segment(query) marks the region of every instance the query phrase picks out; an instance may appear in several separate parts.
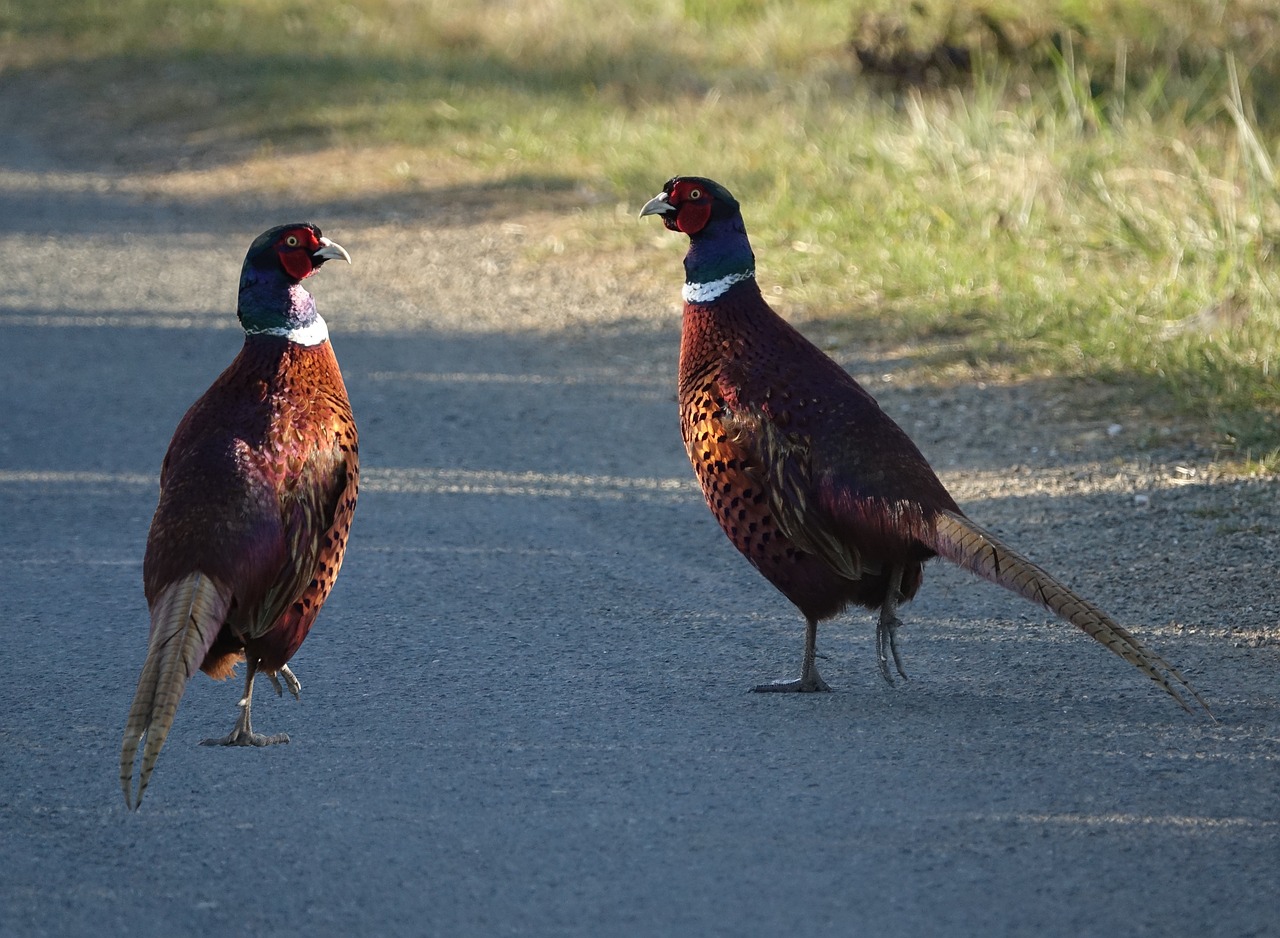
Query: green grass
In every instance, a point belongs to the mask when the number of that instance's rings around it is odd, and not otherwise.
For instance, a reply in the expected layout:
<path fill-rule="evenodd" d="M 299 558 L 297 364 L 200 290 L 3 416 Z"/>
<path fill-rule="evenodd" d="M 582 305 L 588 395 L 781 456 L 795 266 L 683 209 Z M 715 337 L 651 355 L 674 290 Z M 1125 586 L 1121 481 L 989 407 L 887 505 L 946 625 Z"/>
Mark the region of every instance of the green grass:
<path fill-rule="evenodd" d="M 393 185 L 420 192 L 452 173 L 494 185 L 583 193 L 572 261 L 632 264 L 647 277 L 673 278 L 681 246 L 628 216 L 673 172 L 695 172 L 719 178 L 741 199 L 766 286 L 793 315 L 830 318 L 866 342 L 927 342 L 934 377 L 1057 375 L 1136 390 L 1155 415 L 1189 420 L 1257 465 L 1274 465 L 1280 442 L 1280 312 L 1273 244 L 1280 228 L 1274 146 L 1280 76 L 1270 41 L 1280 20 L 1269 3 L 1088 0 L 865 2 L 535 0 L 479 4 L 401 0 L 352 0 L 339 4 L 273 0 L 94 0 L 76 5 L 0 0 L 0 61 L 7 72 L 54 76 L 80 90 L 87 109 L 108 101 L 115 126 L 147 129 L 179 144 L 195 137 L 229 143 L 226 160 L 263 150 L 397 147 L 408 154 Z M 953 84 L 860 75 L 850 37 L 884 50 L 927 51 L 942 42 L 965 46 L 973 54 L 974 74 Z"/>

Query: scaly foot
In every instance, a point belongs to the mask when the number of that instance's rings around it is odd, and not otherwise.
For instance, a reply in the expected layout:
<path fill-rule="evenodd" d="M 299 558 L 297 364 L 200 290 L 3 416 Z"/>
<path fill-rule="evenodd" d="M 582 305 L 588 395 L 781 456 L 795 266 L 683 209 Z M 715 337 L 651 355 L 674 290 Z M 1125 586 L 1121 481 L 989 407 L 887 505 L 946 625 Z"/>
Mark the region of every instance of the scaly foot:
<path fill-rule="evenodd" d="M 776 681 L 755 686 L 751 690 L 758 693 L 775 692 L 830 692 L 831 688 L 821 677 L 815 666 L 806 677 L 788 681 Z"/>
<path fill-rule="evenodd" d="M 200 746 L 246 746 L 263 747 L 271 745 L 289 743 L 289 735 L 282 733 L 269 736 L 244 730 L 238 727 L 226 736 L 221 738 L 208 738 L 201 741 Z"/>
<path fill-rule="evenodd" d="M 244 694 L 238 705 L 240 711 L 235 727 L 231 733 L 221 738 L 209 738 L 201 741 L 201 746 L 245 746 L 262 747 L 290 742 L 287 734 L 265 735 L 256 733 L 252 730 L 251 713 L 254 680 L 257 670 L 254 662 L 250 660 L 247 673 Z M 290 690 L 296 698 L 301 685 L 287 667 L 282 666 L 281 671 Z M 282 695 L 279 682 L 274 674 L 268 674 L 278 693 Z"/>
<path fill-rule="evenodd" d="M 888 669 L 888 659 L 891 654 L 897 672 L 905 681 L 910 679 L 905 672 L 896 643 L 896 633 L 901 624 L 897 617 L 892 614 L 888 616 L 882 615 L 877 628 L 877 654 L 880 671 L 885 681 L 892 685 L 895 681 Z"/>
<path fill-rule="evenodd" d="M 910 680 L 903 667 L 896 643 L 896 635 L 901 623 L 896 614 L 897 607 L 902 598 L 900 589 L 903 570 L 902 566 L 895 566 L 891 572 L 885 600 L 881 607 L 877 628 L 877 654 L 879 666 L 883 679 L 891 685 L 895 682 L 888 669 L 888 656 L 886 652 L 891 653 L 897 673 L 905 680 Z"/>
<path fill-rule="evenodd" d="M 279 674 L 284 677 L 285 684 L 295 699 L 300 699 L 300 693 L 301 687 L 300 682 L 286 664 L 280 668 Z M 283 697 L 283 690 L 279 679 L 275 673 L 268 673 L 267 675 L 278 697 Z"/>
<path fill-rule="evenodd" d="M 754 687 L 752 692 L 830 692 L 831 689 L 821 677 L 816 666 L 816 653 L 817 619 L 807 617 L 804 649 L 800 678 L 792 681 L 776 681 Z"/>

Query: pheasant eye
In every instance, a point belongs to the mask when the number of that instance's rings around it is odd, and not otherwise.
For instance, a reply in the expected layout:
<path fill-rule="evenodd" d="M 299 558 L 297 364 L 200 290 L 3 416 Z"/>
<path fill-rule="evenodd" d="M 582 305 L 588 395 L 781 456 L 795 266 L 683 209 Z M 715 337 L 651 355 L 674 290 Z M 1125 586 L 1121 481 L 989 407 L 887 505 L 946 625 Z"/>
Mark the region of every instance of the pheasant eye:
<path fill-rule="evenodd" d="M 290 247 L 295 247 L 299 245 L 299 240 L 295 235 L 290 235 L 286 240 L 286 244 Z"/>
<path fill-rule="evenodd" d="M 695 200 L 700 199 L 702 194 L 700 189 L 695 188 L 689 191 L 688 199 Z"/>

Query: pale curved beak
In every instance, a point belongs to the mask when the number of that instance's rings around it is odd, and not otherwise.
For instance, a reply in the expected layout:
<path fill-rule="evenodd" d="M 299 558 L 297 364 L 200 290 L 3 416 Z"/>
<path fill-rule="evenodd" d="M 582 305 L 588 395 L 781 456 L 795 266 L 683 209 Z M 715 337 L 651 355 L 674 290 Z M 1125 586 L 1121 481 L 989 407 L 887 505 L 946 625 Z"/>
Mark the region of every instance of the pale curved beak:
<path fill-rule="evenodd" d="M 342 246 L 331 241 L 324 236 L 319 239 L 322 247 L 312 254 L 312 260 L 321 263 L 326 260 L 335 259 L 345 259 L 350 265 L 351 261 L 350 255 Z"/>
<path fill-rule="evenodd" d="M 663 214 L 671 212 L 675 210 L 668 200 L 668 196 L 665 191 L 652 198 L 643 206 L 639 217 L 656 214 Z"/>

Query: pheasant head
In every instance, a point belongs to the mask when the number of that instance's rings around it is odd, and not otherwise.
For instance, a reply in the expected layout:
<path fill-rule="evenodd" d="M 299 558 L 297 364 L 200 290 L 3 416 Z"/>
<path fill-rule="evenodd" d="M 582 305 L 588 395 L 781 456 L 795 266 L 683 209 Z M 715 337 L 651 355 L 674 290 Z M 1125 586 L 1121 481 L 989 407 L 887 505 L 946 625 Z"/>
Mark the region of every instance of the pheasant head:
<path fill-rule="evenodd" d="M 690 239 L 690 248 L 685 258 L 686 282 L 683 292 L 686 302 L 699 303 L 711 302 L 735 283 L 755 277 L 754 256 L 747 237 L 738 202 L 726 188 L 708 178 L 678 175 L 668 181 L 661 192 L 642 207 L 641 216 L 659 214 L 668 230 L 684 232 Z"/>
<path fill-rule="evenodd" d="M 318 227 L 310 224 L 297 223 L 272 228 L 255 239 L 248 251 L 241 272 L 237 313 L 247 335 L 281 336 L 303 345 L 314 345 L 326 340 L 328 335 L 323 319 L 317 314 L 314 298 L 301 285 L 301 281 L 315 273 L 325 261 L 340 258 L 350 263 L 350 256 L 344 248 L 324 237 Z"/>

